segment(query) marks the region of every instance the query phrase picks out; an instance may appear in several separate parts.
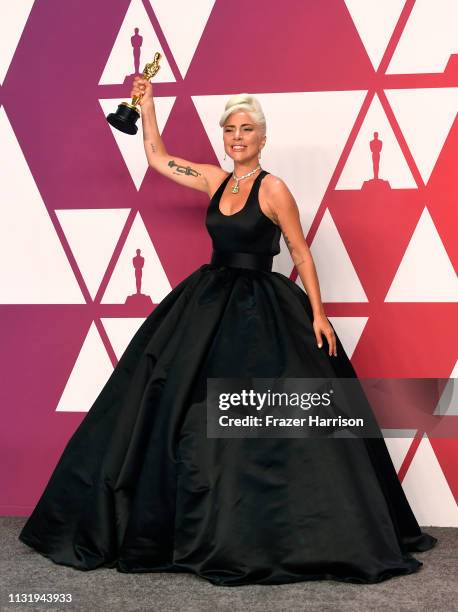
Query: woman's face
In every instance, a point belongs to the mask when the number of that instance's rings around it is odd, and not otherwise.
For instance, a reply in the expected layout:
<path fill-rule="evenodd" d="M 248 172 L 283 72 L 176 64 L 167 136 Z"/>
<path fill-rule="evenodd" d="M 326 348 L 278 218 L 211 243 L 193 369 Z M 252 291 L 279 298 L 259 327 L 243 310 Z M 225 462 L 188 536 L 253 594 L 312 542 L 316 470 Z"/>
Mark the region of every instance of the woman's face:
<path fill-rule="evenodd" d="M 258 159 L 260 149 L 265 145 L 265 137 L 262 137 L 260 126 L 254 123 L 249 113 L 242 110 L 233 113 L 227 118 L 223 128 L 223 139 L 225 152 L 236 161 L 243 163 L 248 162 L 253 159 Z"/>

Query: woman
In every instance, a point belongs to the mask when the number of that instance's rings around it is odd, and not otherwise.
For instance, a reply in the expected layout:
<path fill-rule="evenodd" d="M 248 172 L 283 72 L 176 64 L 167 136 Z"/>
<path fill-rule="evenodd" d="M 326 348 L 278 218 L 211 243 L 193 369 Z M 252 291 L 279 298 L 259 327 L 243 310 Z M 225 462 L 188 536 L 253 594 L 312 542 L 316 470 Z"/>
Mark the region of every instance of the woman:
<path fill-rule="evenodd" d="M 144 147 L 150 165 L 162 174 L 183 185 L 209 193 L 210 201 L 205 222 L 213 243 L 212 258 L 177 285 L 148 316 L 127 347 L 107 383 L 67 445 L 37 505 L 19 535 L 20 540 L 56 562 L 83 570 L 114 566 L 120 572 L 191 572 L 217 585 L 269 584 L 318 579 L 371 583 L 416 571 L 423 565 L 409 553 L 430 549 L 438 540 L 421 531 L 401 487 L 383 438 L 305 438 L 227 437 L 207 435 L 207 383 L 210 378 L 356 378 L 356 374 L 323 309 L 315 267 L 303 235 L 296 204 L 284 181 L 260 168 L 259 159 L 266 140 L 265 120 L 258 99 L 243 93 L 229 99 L 221 119 L 225 151 L 234 161 L 233 174 L 211 164 L 196 164 L 168 154 L 158 131 L 151 84 L 138 76 L 130 95 L 141 95 Z M 308 294 L 283 274 L 272 271 L 272 258 L 278 253 L 281 231 Z"/>

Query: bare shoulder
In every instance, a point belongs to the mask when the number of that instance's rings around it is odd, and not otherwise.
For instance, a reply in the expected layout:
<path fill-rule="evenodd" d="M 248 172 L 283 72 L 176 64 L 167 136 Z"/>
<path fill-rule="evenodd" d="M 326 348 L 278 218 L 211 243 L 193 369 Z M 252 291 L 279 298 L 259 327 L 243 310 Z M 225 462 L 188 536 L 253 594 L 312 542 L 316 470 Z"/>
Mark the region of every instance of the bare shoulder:
<path fill-rule="evenodd" d="M 278 215 L 281 210 L 295 205 L 295 201 L 287 185 L 283 179 L 270 173 L 265 176 L 261 183 L 262 195 L 266 208 L 266 214 L 278 223 Z"/>
<path fill-rule="evenodd" d="M 211 199 L 217 190 L 226 177 L 232 173 L 225 171 L 222 167 L 211 164 L 206 164 L 205 172 L 207 185 L 208 186 L 207 193 Z"/>
<path fill-rule="evenodd" d="M 266 194 L 269 195 L 276 196 L 274 195 L 280 196 L 290 192 L 284 180 L 276 175 L 270 173 L 266 175 L 262 182 L 266 188 Z"/>

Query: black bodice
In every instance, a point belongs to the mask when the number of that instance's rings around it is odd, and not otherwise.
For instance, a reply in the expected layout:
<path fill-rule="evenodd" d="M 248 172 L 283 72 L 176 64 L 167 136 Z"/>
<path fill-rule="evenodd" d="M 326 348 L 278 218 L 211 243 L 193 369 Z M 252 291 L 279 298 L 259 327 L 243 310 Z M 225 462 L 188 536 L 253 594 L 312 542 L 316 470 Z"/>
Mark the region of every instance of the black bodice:
<path fill-rule="evenodd" d="M 219 208 L 220 199 L 227 183 L 232 175 L 230 174 L 225 178 L 211 199 L 207 210 L 206 221 L 206 226 L 212 240 L 214 250 L 221 252 L 237 252 L 263 254 L 273 256 L 280 252 L 279 242 L 281 234 L 280 228 L 263 213 L 259 204 L 258 194 L 260 183 L 264 176 L 269 173 L 262 169 L 254 181 L 244 207 L 232 215 L 224 215 Z"/>

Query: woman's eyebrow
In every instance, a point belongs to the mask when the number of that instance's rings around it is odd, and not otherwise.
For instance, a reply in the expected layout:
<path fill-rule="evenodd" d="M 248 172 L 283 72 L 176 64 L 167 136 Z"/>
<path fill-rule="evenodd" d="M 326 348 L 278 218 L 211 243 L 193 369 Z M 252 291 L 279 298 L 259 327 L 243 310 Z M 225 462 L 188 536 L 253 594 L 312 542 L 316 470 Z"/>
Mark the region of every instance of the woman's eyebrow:
<path fill-rule="evenodd" d="M 245 123 L 240 126 L 242 127 L 246 126 L 250 126 L 253 124 L 247 123 Z M 228 124 L 228 125 L 225 126 L 227 127 L 236 127 L 232 124 Z"/>

